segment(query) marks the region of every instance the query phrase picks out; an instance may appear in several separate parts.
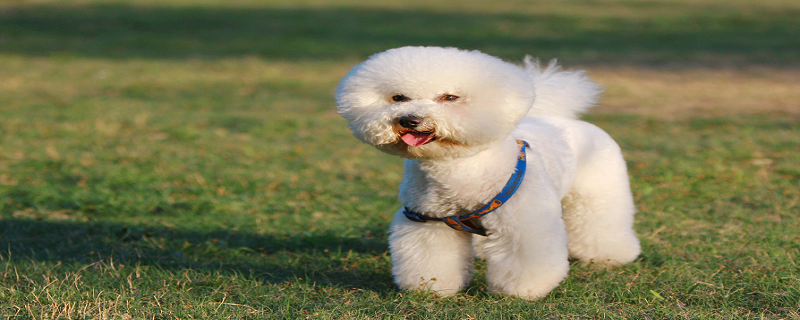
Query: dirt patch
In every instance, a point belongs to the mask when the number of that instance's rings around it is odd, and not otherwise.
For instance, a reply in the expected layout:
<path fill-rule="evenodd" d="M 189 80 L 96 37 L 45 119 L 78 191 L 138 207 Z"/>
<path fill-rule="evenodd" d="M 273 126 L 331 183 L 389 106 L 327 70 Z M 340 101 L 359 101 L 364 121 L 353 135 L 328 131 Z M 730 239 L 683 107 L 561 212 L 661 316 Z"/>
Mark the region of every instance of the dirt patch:
<path fill-rule="evenodd" d="M 678 119 L 701 116 L 706 117 L 733 115 L 773 115 L 800 119 L 800 69 L 782 69 L 757 67 L 741 69 L 687 69 L 681 70 L 623 67 L 619 68 L 588 68 L 590 76 L 606 88 L 598 107 L 592 109 L 591 113 L 621 112 L 651 116 L 661 119 Z"/>

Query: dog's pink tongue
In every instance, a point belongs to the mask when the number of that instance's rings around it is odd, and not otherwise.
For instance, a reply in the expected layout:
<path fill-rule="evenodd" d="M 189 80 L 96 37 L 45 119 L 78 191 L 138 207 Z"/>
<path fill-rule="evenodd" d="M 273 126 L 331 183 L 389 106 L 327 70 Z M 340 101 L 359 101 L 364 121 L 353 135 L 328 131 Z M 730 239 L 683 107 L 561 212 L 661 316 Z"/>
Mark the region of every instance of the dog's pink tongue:
<path fill-rule="evenodd" d="M 418 146 L 423 145 L 433 139 L 433 134 L 431 133 L 413 132 L 409 132 L 402 135 L 401 138 L 405 143 L 411 146 Z"/>

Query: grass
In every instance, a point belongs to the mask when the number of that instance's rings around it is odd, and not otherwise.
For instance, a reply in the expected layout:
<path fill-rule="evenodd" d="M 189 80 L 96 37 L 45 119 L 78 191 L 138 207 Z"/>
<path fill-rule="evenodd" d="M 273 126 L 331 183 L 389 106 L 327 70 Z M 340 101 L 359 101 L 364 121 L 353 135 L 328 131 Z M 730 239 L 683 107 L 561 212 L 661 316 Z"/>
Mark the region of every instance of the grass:
<path fill-rule="evenodd" d="M 17 1 L 4 5 L 6 13 L 0 24 L 4 36 L 0 44 L 0 50 L 12 54 L 30 56 L 76 56 L 100 58 L 160 58 L 173 59 L 254 56 L 271 59 L 340 61 L 344 59 L 359 59 L 387 48 L 411 44 L 469 47 L 482 49 L 504 57 L 518 59 L 522 53 L 532 53 L 547 59 L 555 58 L 599 64 L 637 61 L 650 64 L 673 64 L 736 65 L 752 63 L 779 65 L 785 61 L 797 61 L 800 27 L 796 21 L 800 8 L 795 1 L 770 0 L 761 2 L 710 0 L 696 1 L 674 0 L 650 1 L 537 1 L 507 0 L 488 5 L 481 1 L 388 1 L 373 3 L 361 0 L 337 1 L 323 0 L 269 1 L 239 0 L 222 3 L 218 1 L 84 0 L 71 4 L 60 1 Z"/>
<path fill-rule="evenodd" d="M 413 319 L 664 318 L 717 319 L 746 318 L 788 319 L 800 317 L 799 230 L 800 198 L 800 106 L 798 102 L 799 5 L 791 1 L 544 1 L 533 4 L 510 0 L 487 4 L 478 1 L 342 2 L 181 1 L 6 1 L 0 4 L 0 316 L 10 319 L 84 319 L 409 318 Z M 438 299 L 422 293 L 398 291 L 392 283 L 385 237 L 390 215 L 397 208 L 396 189 L 401 177 L 401 161 L 358 143 L 332 109 L 334 86 L 352 65 L 376 51 L 407 44 L 450 45 L 478 49 L 516 61 L 528 53 L 586 68 L 607 89 L 602 106 L 585 117 L 613 135 L 625 151 L 639 213 L 636 226 L 645 251 L 636 263 L 608 270 L 574 264 L 568 279 L 547 297 L 536 303 L 485 293 L 485 266 L 478 261 L 476 278 L 467 290 L 452 298 Z"/>

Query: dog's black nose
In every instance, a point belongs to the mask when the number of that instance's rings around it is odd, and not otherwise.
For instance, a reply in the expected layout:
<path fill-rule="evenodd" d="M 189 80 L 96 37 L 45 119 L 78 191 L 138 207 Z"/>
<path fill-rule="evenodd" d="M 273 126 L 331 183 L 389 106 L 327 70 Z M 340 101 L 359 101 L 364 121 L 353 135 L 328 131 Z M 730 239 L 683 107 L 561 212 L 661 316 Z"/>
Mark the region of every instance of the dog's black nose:
<path fill-rule="evenodd" d="M 398 122 L 402 127 L 412 129 L 417 127 L 423 120 L 422 118 L 412 115 L 406 115 L 399 118 Z"/>

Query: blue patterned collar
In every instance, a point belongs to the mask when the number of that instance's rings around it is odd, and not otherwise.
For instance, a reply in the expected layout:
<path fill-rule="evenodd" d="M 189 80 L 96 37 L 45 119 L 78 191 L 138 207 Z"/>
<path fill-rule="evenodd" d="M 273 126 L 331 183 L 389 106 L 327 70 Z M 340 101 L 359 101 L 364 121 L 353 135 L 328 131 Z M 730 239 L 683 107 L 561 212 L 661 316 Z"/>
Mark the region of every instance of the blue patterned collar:
<path fill-rule="evenodd" d="M 487 236 L 487 232 L 484 228 L 476 226 L 471 220 L 479 218 L 488 214 L 498 208 L 510 199 L 516 191 L 523 179 L 526 169 L 526 153 L 525 149 L 530 145 L 526 142 L 521 140 L 517 140 L 519 147 L 519 153 L 515 171 L 499 194 L 492 199 L 488 204 L 470 214 L 437 218 L 428 217 L 404 207 L 404 215 L 410 220 L 418 222 L 437 221 L 443 221 L 448 226 L 456 230 L 464 231 L 485 236 Z"/>

